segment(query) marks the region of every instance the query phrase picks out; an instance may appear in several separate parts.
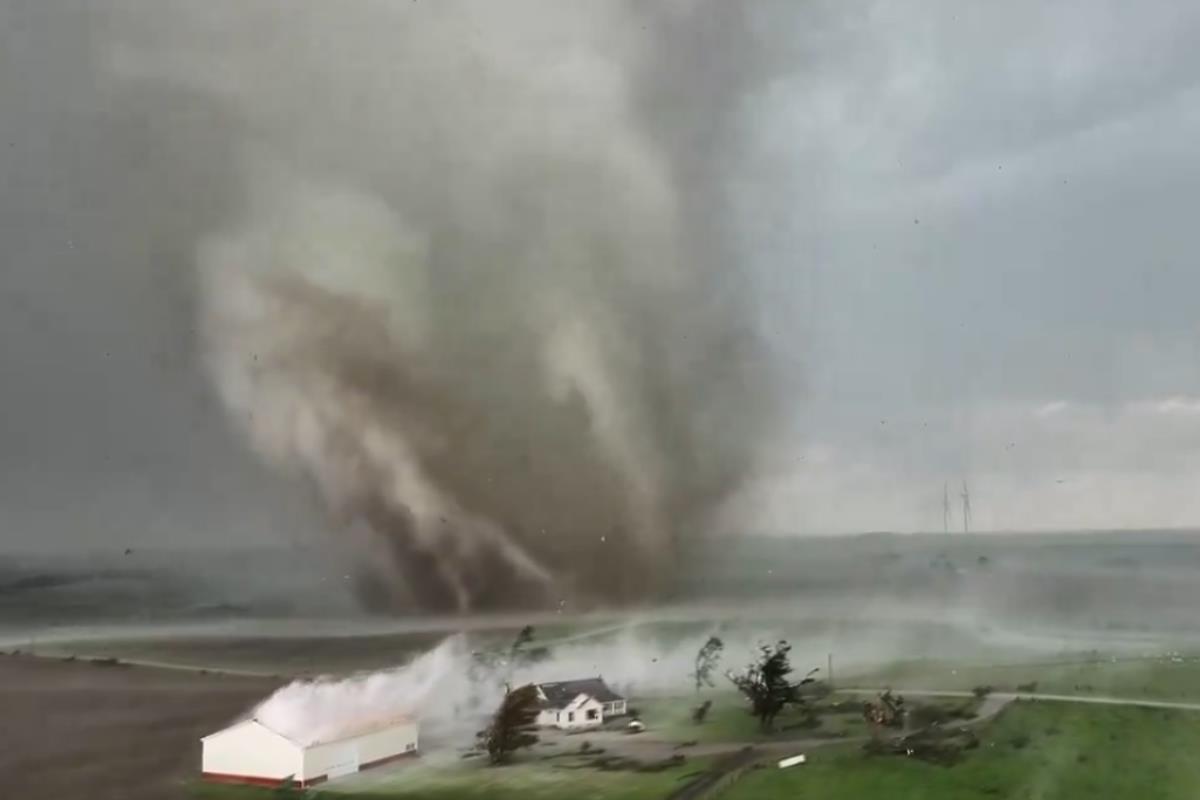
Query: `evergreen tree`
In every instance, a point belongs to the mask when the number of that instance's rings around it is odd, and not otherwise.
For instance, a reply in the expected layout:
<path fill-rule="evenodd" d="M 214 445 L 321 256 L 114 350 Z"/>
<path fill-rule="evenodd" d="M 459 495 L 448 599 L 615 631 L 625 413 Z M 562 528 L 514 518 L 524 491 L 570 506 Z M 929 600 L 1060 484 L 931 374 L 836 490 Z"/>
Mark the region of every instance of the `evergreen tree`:
<path fill-rule="evenodd" d="M 536 721 L 540 708 L 538 692 L 534 685 L 530 684 L 514 689 L 508 688 L 489 726 L 477 734 L 481 747 L 487 751 L 492 764 L 506 763 L 517 749 L 531 746 L 537 742 Z"/>

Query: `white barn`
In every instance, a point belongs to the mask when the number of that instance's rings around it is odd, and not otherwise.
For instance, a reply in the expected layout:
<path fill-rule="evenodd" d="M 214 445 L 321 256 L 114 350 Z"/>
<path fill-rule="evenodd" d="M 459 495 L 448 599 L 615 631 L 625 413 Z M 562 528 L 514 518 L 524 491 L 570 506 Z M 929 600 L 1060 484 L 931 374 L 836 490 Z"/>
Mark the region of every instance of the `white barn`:
<path fill-rule="evenodd" d="M 573 730 L 599 726 L 607 718 L 621 716 L 626 713 L 626 700 L 611 690 L 600 677 L 580 680 L 538 684 L 537 688 L 541 707 L 536 724 L 545 727 L 555 727 L 566 730 Z"/>
<path fill-rule="evenodd" d="M 289 778 L 299 787 L 306 787 L 408 756 L 416 756 L 418 745 L 417 725 L 412 720 L 400 719 L 345 730 L 323 740 L 299 741 L 272 729 L 256 719 L 250 718 L 202 738 L 202 778 L 211 781 L 276 787 Z"/>

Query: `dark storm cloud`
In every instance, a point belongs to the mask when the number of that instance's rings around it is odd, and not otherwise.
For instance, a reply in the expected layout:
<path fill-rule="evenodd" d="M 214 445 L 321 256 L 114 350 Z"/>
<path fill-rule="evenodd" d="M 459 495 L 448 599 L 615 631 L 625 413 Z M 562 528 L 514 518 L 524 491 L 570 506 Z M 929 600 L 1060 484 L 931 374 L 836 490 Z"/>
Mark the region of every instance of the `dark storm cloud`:
<path fill-rule="evenodd" d="M 692 42 L 673 42 L 623 5 L 604 6 L 585 14 L 557 5 L 465 3 L 422 8 L 382 7 L 346 19 L 357 58 L 348 64 L 329 59 L 328 44 L 297 35 L 312 21 L 281 12 L 274 21 L 288 48 L 287 68 L 271 48 L 213 54 L 204 48 L 131 54 L 123 65 L 137 75 L 166 71 L 183 84 L 211 87 L 245 115 L 254 134 L 244 155 L 248 210 L 204 244 L 201 256 L 206 346 L 224 400 L 266 458 L 313 481 L 336 514 L 366 523 L 384 547 L 368 592 L 375 599 L 390 579 L 395 601 L 445 608 L 645 599 L 669 585 L 678 542 L 704 528 L 712 511 L 742 481 L 774 419 L 770 376 L 724 226 L 726 177 L 708 166 L 726 153 L 720 138 L 682 139 L 675 134 L 725 126 L 741 86 L 731 81 L 726 98 L 696 91 L 698 76 L 673 64 Z M 365 87 L 375 123 L 364 135 L 323 123 Z M 685 3 L 662 26 L 690 31 L 710 7 Z M 327 147 L 331 135 L 356 145 L 345 154 Z M 320 74 L 321 95 L 293 76 Z M 208 25 L 236 24 L 218 12 L 203 12 Z M 229 71 L 256 78 L 230 84 Z"/>
<path fill-rule="evenodd" d="M 709 15 L 737 26 L 741 18 L 712 4 L 676 4 L 660 18 L 615 4 L 583 12 L 545 3 L 400 5 L 110 3 L 59 14 L 18 7 L 23 24 L 79 30 L 86 52 L 53 66 L 70 88 L 50 93 L 78 117 L 63 169 L 72 197 L 47 198 L 84 242 L 80 258 L 100 291 L 54 294 L 55 309 L 81 328 L 95 321 L 116 331 L 104 389 L 126 402 L 93 396 L 79 442 L 112 435 L 93 451 L 141 460 L 110 471 L 75 458 L 76 480 L 99 498 L 87 535 L 105 539 L 104 526 L 159 529 L 170 514 L 179 540 L 208 541 L 206 528 L 281 502 L 251 481 L 225 520 L 166 490 L 247 466 L 212 427 L 207 396 L 197 387 L 197 345 L 237 426 L 270 462 L 315 484 L 336 518 L 326 524 L 353 543 L 367 526 L 384 546 L 366 590 L 376 600 L 412 599 L 443 608 L 579 597 L 632 599 L 662 586 L 676 537 L 704 526 L 706 515 L 745 474 L 773 417 L 770 369 L 758 349 L 749 288 L 736 274 L 722 160 L 741 134 L 727 120 L 754 79 L 747 33 L 697 22 Z M 714 83 L 701 85 L 693 46 L 722 39 L 729 50 Z M 47 369 L 29 395 L 80 396 L 52 383 L 72 374 Z M 87 360 L 97 340 L 70 334 L 73 365 Z M 61 489 L 69 482 L 49 441 L 40 450 Z M 23 58 L 24 94 L 38 98 L 36 62 Z M 153 370 L 131 363 L 159 347 L 174 348 Z M 53 181 L 56 164 L 30 181 Z M 103 435 L 88 427 L 108 414 Z M 191 291 L 197 261 L 201 293 Z"/>
<path fill-rule="evenodd" d="M 4 412 L 0 426 L 0 523 L 7 549 L 105 549 L 134 544 L 181 544 L 205 538 L 221 546 L 256 540 L 305 519 L 287 510 L 298 505 L 247 461 L 195 367 L 191 286 L 192 241 L 218 220 L 229 198 L 229 122 L 212 103 L 197 95 L 116 86 L 103 72 L 93 4 L 0 3 L 0 237 L 3 267 L 0 271 L 0 369 Z M 274 498 L 275 510 L 264 509 L 246 488 L 252 486 Z"/>
<path fill-rule="evenodd" d="M 194 269 L 198 244 L 216 237 L 243 243 L 274 190 L 339 198 L 331 205 L 288 205 L 275 220 L 364 208 L 371 219 L 403 218 L 408 234 L 379 241 L 438 255 L 437 301 L 452 309 L 480 288 L 497 294 L 497 310 L 478 309 L 455 351 L 465 359 L 470 338 L 494 330 L 522 334 L 503 310 L 524 279 L 487 281 L 463 264 L 505 239 L 504 225 L 535 225 L 556 209 L 511 190 L 502 216 L 470 177 L 498 156 L 513 119 L 558 142 L 557 187 L 589 185 L 587 164 L 568 162 L 609 133 L 620 173 L 674 199 L 645 205 L 652 223 L 676 214 L 687 235 L 667 236 L 689 275 L 666 305 L 610 276 L 588 285 L 621 309 L 629 335 L 658 344 L 664 378 L 643 382 L 660 447 L 694 461 L 669 506 L 674 512 L 739 476 L 755 458 L 741 446 L 768 433 L 780 404 L 793 429 L 763 473 L 757 500 L 730 522 L 795 530 L 920 527 L 940 521 L 941 480 L 971 474 L 983 482 L 977 513 L 1000 527 L 1200 520 L 1184 489 L 1194 479 L 1192 398 L 1200 396 L 1200 332 L 1190 302 L 1200 289 L 1192 199 L 1200 187 L 1198 13 L 1185 3 L 818 3 L 598 4 L 549 12 L 520 3 L 457 23 L 454 4 L 416 4 L 408 17 L 387 3 L 289 5 L 184 3 L 58 3 L 0 0 L 0 397 L 0 523 L 5 546 L 38 548 L 156 541 L 225 544 L 321 534 L 333 526 L 295 485 L 261 470 L 228 423 L 200 366 Z M 433 221 L 464 207 L 458 224 L 493 236 L 475 245 Z M 692 341 L 690 311 L 721 320 L 718 334 Z M 737 399 L 706 389 L 710 381 L 768 388 Z M 612 187 L 554 198 L 580 209 Z M 650 232 L 638 247 L 663 247 Z"/>

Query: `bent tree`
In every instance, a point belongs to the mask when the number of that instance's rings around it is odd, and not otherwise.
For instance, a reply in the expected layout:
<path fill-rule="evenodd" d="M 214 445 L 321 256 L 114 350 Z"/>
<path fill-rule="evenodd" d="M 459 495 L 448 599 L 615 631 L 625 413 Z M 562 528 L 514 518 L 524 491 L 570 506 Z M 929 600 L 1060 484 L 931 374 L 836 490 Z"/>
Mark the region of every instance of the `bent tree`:
<path fill-rule="evenodd" d="M 813 683 L 818 669 L 813 669 L 800 681 L 794 683 L 788 678 L 793 671 L 789 657 L 791 646 L 783 639 L 775 644 L 761 646 L 758 659 L 740 673 L 727 673 L 728 678 L 751 705 L 751 714 L 757 717 L 763 730 L 771 730 L 778 714 L 790 705 L 802 706 L 805 702 L 800 687 Z"/>
<path fill-rule="evenodd" d="M 480 745 L 487 753 L 492 764 L 501 764 L 507 762 L 515 751 L 537 743 L 536 720 L 539 710 L 539 698 L 536 686 L 529 684 L 516 689 L 508 688 L 489 726 L 477 734 Z"/>

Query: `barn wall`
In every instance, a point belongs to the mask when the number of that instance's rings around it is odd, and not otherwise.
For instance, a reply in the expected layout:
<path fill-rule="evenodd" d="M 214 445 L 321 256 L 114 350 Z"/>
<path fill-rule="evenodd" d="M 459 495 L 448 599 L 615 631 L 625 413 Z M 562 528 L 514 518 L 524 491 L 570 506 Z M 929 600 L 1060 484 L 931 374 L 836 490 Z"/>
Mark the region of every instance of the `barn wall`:
<path fill-rule="evenodd" d="M 245 723 L 211 735 L 202 741 L 202 771 L 206 777 L 217 779 L 257 778 L 280 781 L 290 776 L 300 779 L 303 765 L 302 751 L 299 746 L 255 723 Z"/>
<path fill-rule="evenodd" d="M 399 755 L 416 753 L 418 748 L 418 731 L 416 725 L 411 723 L 396 726 L 364 736 L 360 738 L 360 755 L 363 766 Z"/>
<path fill-rule="evenodd" d="M 325 776 L 331 779 L 343 774 L 348 774 L 382 761 L 407 754 L 415 754 L 418 744 L 417 726 L 412 723 L 405 723 L 360 736 L 311 746 L 304 753 L 303 777 L 306 781 Z"/>

